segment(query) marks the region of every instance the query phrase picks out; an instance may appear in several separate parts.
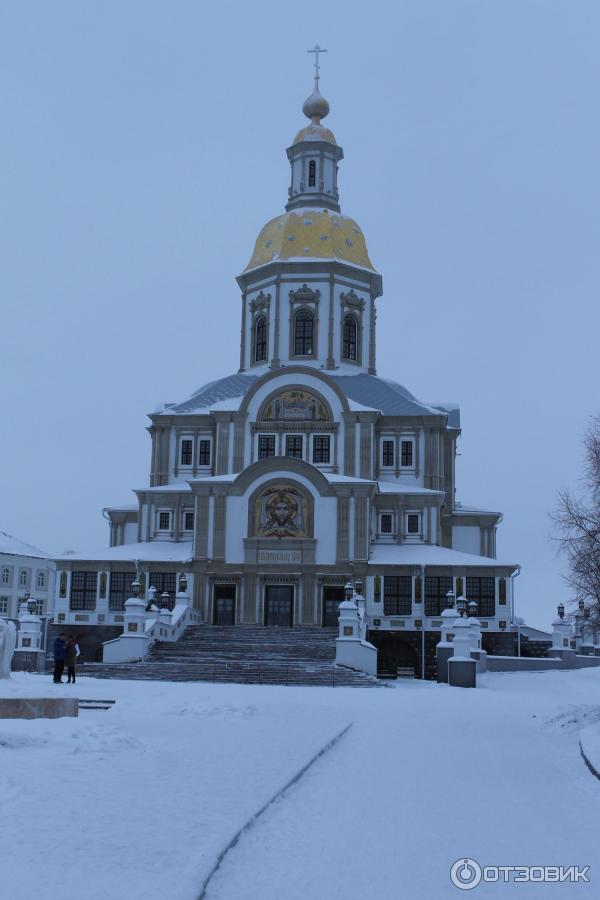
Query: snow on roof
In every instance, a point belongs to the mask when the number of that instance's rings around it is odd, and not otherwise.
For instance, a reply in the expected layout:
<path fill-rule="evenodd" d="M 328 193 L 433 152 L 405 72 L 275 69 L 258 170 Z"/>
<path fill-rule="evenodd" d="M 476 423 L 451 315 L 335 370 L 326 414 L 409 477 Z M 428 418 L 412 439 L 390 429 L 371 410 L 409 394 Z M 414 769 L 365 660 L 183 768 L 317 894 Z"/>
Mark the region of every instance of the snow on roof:
<path fill-rule="evenodd" d="M 124 504 L 108 506 L 104 508 L 105 511 L 110 512 L 137 512 L 139 509 L 139 504 Z"/>
<path fill-rule="evenodd" d="M 453 513 L 459 515 L 497 515 L 503 515 L 499 512 L 481 508 L 474 507 L 457 502 L 454 505 Z"/>
<path fill-rule="evenodd" d="M 98 550 L 80 551 L 64 554 L 57 558 L 57 561 L 104 561 L 108 562 L 125 561 L 186 562 L 191 561 L 193 555 L 192 542 L 188 541 L 177 542 L 167 541 L 153 541 L 128 544 Z"/>
<path fill-rule="evenodd" d="M 451 419 L 459 417 L 459 410 L 454 404 L 452 412 L 443 405 L 431 405 L 421 402 L 403 386 L 396 382 L 363 372 L 351 374 L 346 366 L 334 372 L 327 371 L 326 376 L 338 384 L 354 410 L 379 410 L 383 415 L 404 416 L 432 416 L 449 415 L 449 426 L 458 427 Z M 193 413 L 202 413 L 207 414 L 212 410 L 227 410 L 237 409 L 242 398 L 263 372 L 254 374 L 234 374 L 211 382 L 201 387 L 186 400 L 178 404 L 169 405 L 162 411 L 169 415 L 181 415 Z"/>
<path fill-rule="evenodd" d="M 398 481 L 394 482 L 386 481 L 379 481 L 378 485 L 380 493 L 401 494 L 412 494 L 436 496 L 443 496 L 445 492 L 426 488 L 416 485 L 409 484 Z"/>
<path fill-rule="evenodd" d="M 385 544 L 373 544 L 369 564 L 445 566 L 476 567 L 505 567 L 516 569 L 518 564 L 462 552 L 435 545 L 406 543 L 401 545 Z"/>
<path fill-rule="evenodd" d="M 191 489 L 187 482 L 177 482 L 172 484 L 136 489 L 140 492 L 151 493 L 158 492 L 156 493 L 169 492 L 189 492 Z M 137 505 L 134 509 L 138 509 Z"/>
<path fill-rule="evenodd" d="M 443 403 L 436 402 L 428 404 L 448 415 L 448 426 L 454 428 L 460 428 L 460 407 L 458 403 L 453 402 Z"/>
<path fill-rule="evenodd" d="M 5 532 L 0 531 L 0 554 L 20 556 L 24 556 L 47 559 L 51 558 L 49 554 L 42 550 L 26 543 Z"/>

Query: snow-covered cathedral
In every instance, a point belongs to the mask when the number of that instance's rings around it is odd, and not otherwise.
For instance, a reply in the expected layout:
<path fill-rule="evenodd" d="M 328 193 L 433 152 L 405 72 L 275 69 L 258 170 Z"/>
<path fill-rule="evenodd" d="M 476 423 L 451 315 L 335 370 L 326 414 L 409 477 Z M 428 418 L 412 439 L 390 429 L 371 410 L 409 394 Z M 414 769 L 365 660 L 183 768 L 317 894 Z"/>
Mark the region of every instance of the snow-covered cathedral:
<path fill-rule="evenodd" d="M 335 627 L 346 582 L 360 578 L 364 584 L 369 639 L 378 649 L 381 669 L 414 664 L 422 649 L 432 660 L 449 591 L 476 602 L 485 648 L 501 653 L 512 640 L 513 580 L 519 567 L 496 560 L 496 532 L 501 513 L 464 506 L 456 500 L 455 458 L 461 418 L 457 406 L 419 400 L 397 381 L 378 375 L 376 306 L 383 289 L 359 224 L 341 212 L 337 173 L 344 154 L 332 131 L 323 124 L 330 106 L 319 90 L 318 70 L 314 90 L 302 107 L 309 122 L 299 130 L 287 151 L 291 172 L 286 211 L 270 220 L 259 233 L 250 260 L 237 280 L 241 293 L 240 371 L 206 384 L 181 403 L 164 404 L 149 416 L 152 448 L 148 486 L 135 490 L 136 504 L 104 510 L 110 526 L 110 547 L 93 554 L 70 554 L 58 560 L 54 622 L 93 631 L 100 641 L 123 630 L 125 603 L 137 574 L 146 598 L 151 587 L 172 606 L 181 574 L 187 575 L 189 602 L 205 625 Z"/>

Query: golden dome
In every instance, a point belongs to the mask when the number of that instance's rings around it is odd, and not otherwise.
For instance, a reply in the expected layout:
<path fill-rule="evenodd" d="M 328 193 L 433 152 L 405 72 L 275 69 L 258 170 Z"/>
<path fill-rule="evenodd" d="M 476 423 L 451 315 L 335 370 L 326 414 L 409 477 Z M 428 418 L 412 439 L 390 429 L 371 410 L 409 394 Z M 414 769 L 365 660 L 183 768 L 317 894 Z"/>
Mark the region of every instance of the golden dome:
<path fill-rule="evenodd" d="M 251 260 L 245 268 L 246 272 L 271 262 L 322 259 L 349 263 L 374 272 L 374 267 L 369 257 L 364 236 L 358 224 L 352 219 L 327 209 L 306 207 L 288 212 L 273 219 L 266 224 L 258 235 Z"/>
<path fill-rule="evenodd" d="M 337 145 L 335 137 L 332 131 L 328 128 L 314 122 L 311 122 L 297 133 L 292 144 L 296 144 L 305 141 L 324 141 L 332 144 Z"/>

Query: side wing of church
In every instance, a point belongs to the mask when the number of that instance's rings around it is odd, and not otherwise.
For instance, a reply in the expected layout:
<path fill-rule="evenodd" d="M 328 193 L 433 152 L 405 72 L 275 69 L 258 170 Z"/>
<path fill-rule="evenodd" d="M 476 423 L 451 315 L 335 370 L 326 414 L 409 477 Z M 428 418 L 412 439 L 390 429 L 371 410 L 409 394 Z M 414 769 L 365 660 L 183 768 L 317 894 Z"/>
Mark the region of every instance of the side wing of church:
<path fill-rule="evenodd" d="M 476 602 L 486 648 L 500 653 L 511 639 L 513 580 L 518 565 L 496 559 L 496 532 L 501 513 L 462 506 L 456 499 L 455 460 L 461 415 L 457 406 L 419 400 L 398 382 L 377 375 L 376 302 L 382 294 L 382 279 L 370 260 L 364 235 L 357 222 L 341 213 L 337 180 L 343 150 L 323 121 L 330 107 L 319 91 L 318 79 L 303 109 L 310 123 L 299 131 L 287 152 L 292 175 L 285 212 L 267 223 L 258 236 L 251 259 L 237 280 L 241 291 L 240 371 L 202 386 L 183 402 L 163 405 L 149 417 L 152 448 L 149 486 L 135 490 L 136 504 L 104 510 L 110 524 L 110 547 L 95 554 L 71 554 L 59 559 L 54 622 L 96 629 L 100 640 L 122 629 L 125 603 L 136 575 L 146 596 L 151 587 L 172 606 L 180 576 L 186 574 L 190 601 L 206 625 L 335 626 L 346 582 L 361 578 L 365 586 L 368 635 L 389 667 L 399 665 L 421 646 L 432 659 L 449 590 Z"/>

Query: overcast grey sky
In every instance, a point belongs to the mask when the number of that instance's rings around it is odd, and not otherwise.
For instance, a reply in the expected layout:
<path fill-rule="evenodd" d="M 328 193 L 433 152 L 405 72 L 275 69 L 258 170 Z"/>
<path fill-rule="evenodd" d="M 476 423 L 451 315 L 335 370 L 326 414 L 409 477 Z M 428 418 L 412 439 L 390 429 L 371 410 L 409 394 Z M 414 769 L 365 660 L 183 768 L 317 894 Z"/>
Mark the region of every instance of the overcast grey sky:
<path fill-rule="evenodd" d="M 555 603 L 566 596 L 550 536 L 549 514 L 559 485 L 576 485 L 582 463 L 581 440 L 589 415 L 600 410 L 598 386 L 600 153 L 600 4 L 595 0 L 396 0 L 392 2 L 215 3 L 60 0 L 22 3 L 0 3 L 0 264 L 3 418 L 0 528 L 52 552 L 106 545 L 108 534 L 101 507 L 134 500 L 130 490 L 147 484 L 150 446 L 146 415 L 160 401 L 181 400 L 207 380 L 238 370 L 240 296 L 233 277 L 244 268 L 261 225 L 283 210 L 289 177 L 285 149 L 304 120 L 300 108 L 311 87 L 311 59 L 305 50 L 318 42 L 330 51 L 322 59 L 321 86 L 332 107 L 327 122 L 346 151 L 340 174 L 342 211 L 358 219 L 385 285 L 378 316 L 378 370 L 428 401 L 460 401 L 463 427 L 458 464 L 458 500 L 505 512 L 498 539 L 498 556 L 522 563 L 518 610 L 534 624 L 547 625 Z"/>

